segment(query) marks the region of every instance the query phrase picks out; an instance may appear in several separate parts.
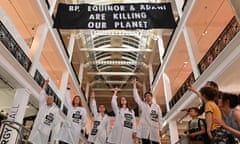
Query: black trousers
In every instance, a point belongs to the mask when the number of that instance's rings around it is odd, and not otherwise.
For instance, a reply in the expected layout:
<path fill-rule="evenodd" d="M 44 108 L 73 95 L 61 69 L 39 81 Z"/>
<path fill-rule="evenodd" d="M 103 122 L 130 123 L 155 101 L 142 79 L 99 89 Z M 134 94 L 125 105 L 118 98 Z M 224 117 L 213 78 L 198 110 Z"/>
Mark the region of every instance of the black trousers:
<path fill-rule="evenodd" d="M 142 144 L 159 144 L 159 142 L 150 141 L 149 139 L 140 139 L 142 140 Z"/>
<path fill-rule="evenodd" d="M 61 141 L 59 141 L 59 144 L 68 144 L 68 143 Z"/>

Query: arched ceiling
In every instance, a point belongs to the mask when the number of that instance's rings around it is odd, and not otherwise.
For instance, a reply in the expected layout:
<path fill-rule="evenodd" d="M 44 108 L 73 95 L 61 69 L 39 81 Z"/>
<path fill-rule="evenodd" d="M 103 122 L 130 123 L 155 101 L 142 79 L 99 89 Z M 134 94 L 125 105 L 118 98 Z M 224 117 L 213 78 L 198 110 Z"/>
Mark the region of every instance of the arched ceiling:
<path fill-rule="evenodd" d="M 106 103 L 109 107 L 111 109 L 108 98 L 112 96 L 113 89 L 116 87 L 120 88 L 119 96 L 125 96 L 130 97 L 131 104 L 135 107 L 135 103 L 133 101 L 131 88 L 132 90 L 131 79 L 136 76 L 139 82 L 138 86 L 141 96 L 144 91 L 150 89 L 149 70 L 149 65 L 156 61 L 155 66 L 156 67 L 160 66 L 160 60 L 156 37 L 157 34 L 161 34 L 165 30 L 137 30 L 133 31 L 113 30 L 104 31 L 98 30 L 80 31 L 75 34 L 75 44 L 73 52 L 72 63 L 75 69 L 78 73 L 81 65 L 84 65 L 84 69 L 82 81 L 82 87 L 86 92 L 89 89 L 94 89 L 99 103 Z M 65 40 L 65 42 L 69 41 L 69 35 L 66 31 L 62 30 L 62 35 Z M 153 70 L 156 74 L 157 67 Z M 168 34 L 170 30 L 166 30 Z M 168 39 L 169 41 L 169 34 Z"/>

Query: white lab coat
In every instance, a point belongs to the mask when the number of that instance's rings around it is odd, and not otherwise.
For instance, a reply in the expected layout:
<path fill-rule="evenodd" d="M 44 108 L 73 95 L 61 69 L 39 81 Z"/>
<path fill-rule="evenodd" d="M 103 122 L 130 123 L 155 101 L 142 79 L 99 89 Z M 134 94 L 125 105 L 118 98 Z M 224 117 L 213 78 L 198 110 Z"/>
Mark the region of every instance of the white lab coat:
<path fill-rule="evenodd" d="M 93 100 L 90 102 L 90 106 L 93 113 L 94 119 L 94 127 L 92 129 L 90 134 L 89 135 L 88 141 L 95 144 L 106 144 L 107 142 L 107 137 L 110 131 L 110 121 L 108 115 L 105 114 L 103 117 L 99 112 L 98 114 L 97 109 L 96 102 L 97 101 Z"/>
<path fill-rule="evenodd" d="M 49 107 L 46 103 L 46 99 L 47 95 L 46 96 L 45 90 L 41 90 L 39 100 L 39 110 L 35 120 L 34 123 L 33 127 L 28 140 L 32 143 L 35 144 L 47 144 L 49 138 L 50 132 L 52 129 L 54 127 L 60 122 L 59 111 L 57 107 L 54 103 L 50 106 Z"/>
<path fill-rule="evenodd" d="M 115 123 L 110 134 L 108 138 L 108 142 L 112 144 L 133 144 L 134 142 L 132 135 L 135 131 L 136 133 L 136 122 L 134 112 L 129 110 L 127 107 L 127 109 L 119 108 L 117 104 L 117 96 L 113 96 L 112 99 L 112 107 L 115 114 Z"/>
<path fill-rule="evenodd" d="M 85 129 L 86 121 L 86 110 L 82 107 L 73 107 L 71 98 L 70 97 L 70 90 L 67 90 L 65 97 L 68 110 L 67 116 L 59 132 L 59 140 L 65 142 L 69 144 L 78 144 L 80 139 L 81 131 Z"/>
<path fill-rule="evenodd" d="M 162 113 L 160 108 L 159 105 L 155 104 L 151 104 L 151 106 L 145 102 L 142 101 L 139 96 L 137 89 L 133 89 L 133 93 L 134 99 L 141 111 L 141 114 L 138 128 L 137 129 L 137 137 L 141 138 L 142 139 L 150 139 L 151 141 L 160 142 L 159 130 L 160 132 L 162 128 Z"/>

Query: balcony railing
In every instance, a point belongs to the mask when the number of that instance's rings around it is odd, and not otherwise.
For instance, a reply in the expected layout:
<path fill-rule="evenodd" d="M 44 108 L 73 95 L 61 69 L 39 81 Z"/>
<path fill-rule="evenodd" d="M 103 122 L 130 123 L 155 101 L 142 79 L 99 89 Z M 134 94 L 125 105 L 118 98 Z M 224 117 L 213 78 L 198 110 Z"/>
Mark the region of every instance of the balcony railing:
<path fill-rule="evenodd" d="M 201 60 L 198 65 L 198 67 L 201 75 L 205 70 L 206 70 L 215 59 L 222 51 L 227 45 L 234 37 L 240 30 L 240 25 L 234 16 L 232 19 L 219 36 L 210 48 L 205 55 Z M 187 91 L 187 87 L 191 84 L 193 84 L 195 81 L 193 74 L 192 72 L 183 84 L 169 102 L 169 105 L 171 109 L 185 93 Z"/>
<path fill-rule="evenodd" d="M 24 52 L 17 42 L 16 42 L 14 38 L 9 32 L 2 22 L 0 20 L 0 40 L 3 44 L 15 58 L 23 67 L 28 73 L 30 69 L 32 63 L 28 57 Z"/>
<path fill-rule="evenodd" d="M 195 74 L 191 73 L 180 88 L 178 90 L 176 93 L 169 102 L 169 106 L 171 109 L 184 94 L 188 89 L 189 85 L 193 84 L 195 81 L 194 75 Z"/>
<path fill-rule="evenodd" d="M 234 16 L 230 22 L 219 36 L 217 39 L 210 48 L 205 55 L 201 60 L 198 65 L 199 70 L 201 74 L 205 71 L 208 67 L 222 51 L 226 46 L 233 38 L 239 31 L 240 29 L 240 25 L 236 19 Z"/>
<path fill-rule="evenodd" d="M 25 126 L 17 122 L 7 120 L 3 120 L 1 123 L 1 129 L 3 133 L 4 129 L 13 130 L 11 131 L 16 131 L 17 133 L 17 137 L 15 143 L 16 144 L 25 144 L 29 143 L 28 140 L 28 138 L 30 134 L 30 130 L 26 128 L 25 127 Z M 8 133 L 6 137 L 9 138 L 10 138 L 11 135 Z M 3 144 L 4 142 L 8 143 L 8 141 L 1 141 Z M 1 135 L 2 137 L 2 132 Z"/>

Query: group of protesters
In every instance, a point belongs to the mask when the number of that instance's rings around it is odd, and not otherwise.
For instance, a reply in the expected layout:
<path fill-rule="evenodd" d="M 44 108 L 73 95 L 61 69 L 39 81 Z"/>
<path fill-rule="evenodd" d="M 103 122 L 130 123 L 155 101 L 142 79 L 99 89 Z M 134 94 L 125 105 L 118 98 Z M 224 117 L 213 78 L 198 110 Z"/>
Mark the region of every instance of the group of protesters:
<path fill-rule="evenodd" d="M 153 96 L 151 92 L 146 92 L 142 100 L 138 93 L 137 86 L 137 79 L 132 79 L 133 91 L 133 97 L 141 113 L 138 125 L 136 125 L 136 120 L 134 111 L 129 106 L 127 97 L 122 96 L 118 97 L 119 88 L 115 88 L 112 97 L 111 104 L 115 117 L 115 121 L 113 126 L 110 126 L 110 118 L 107 114 L 105 105 L 101 104 L 96 105 L 95 93 L 92 89 L 90 99 L 90 108 L 93 115 L 94 124 L 88 136 L 88 142 L 92 144 L 136 144 L 136 139 L 140 140 L 141 144 L 160 144 L 160 138 L 162 134 L 162 114 L 160 106 L 153 102 Z M 202 105 L 199 107 L 190 107 L 187 110 L 191 119 L 188 123 L 186 133 L 189 138 L 189 144 L 238 144 L 240 137 L 240 118 L 239 97 L 235 94 L 223 92 L 220 92 L 217 83 L 209 80 L 198 92 L 191 84 L 188 89 L 193 92 L 202 99 Z M 71 100 L 70 91 L 70 86 L 68 85 L 66 90 L 65 99 L 68 110 L 67 115 L 57 135 L 56 141 L 60 144 L 79 144 L 80 135 L 84 133 L 86 122 L 86 109 L 82 106 L 80 96 L 76 95 Z M 60 117 L 58 109 L 54 103 L 54 99 L 52 96 L 48 96 L 45 91 L 48 84 L 48 79 L 45 82 L 39 98 L 39 111 L 35 120 L 29 139 L 32 144 L 47 144 L 48 142 L 50 133 L 53 127 L 60 123 Z M 198 117 L 204 113 L 204 118 Z"/>
<path fill-rule="evenodd" d="M 120 88 L 115 88 L 114 91 L 111 102 L 112 108 L 115 115 L 115 121 L 112 127 L 110 125 L 110 118 L 106 113 L 106 109 L 104 105 L 100 103 L 97 108 L 95 97 L 95 93 L 96 92 L 92 91 L 90 97 L 90 107 L 93 114 L 94 123 L 91 131 L 88 136 L 88 142 L 92 144 L 135 144 L 138 137 L 142 144 L 160 144 L 161 131 L 162 127 L 162 113 L 159 105 L 153 102 L 152 98 L 153 96 L 151 92 L 146 92 L 144 95 L 144 100 L 141 99 L 138 93 L 137 88 L 137 80 L 134 78 L 132 82 L 133 86 L 133 97 L 139 108 L 141 112 L 141 114 L 138 126 L 136 126 L 136 120 L 134 111 L 129 106 L 127 97 L 123 96 L 119 98 L 117 95 Z M 46 95 L 46 88 L 48 84 L 48 80 L 46 80 L 40 94 L 39 101 L 39 111 L 35 120 L 31 133 L 29 137 L 29 142 L 33 144 L 47 144 L 49 140 L 49 136 L 52 129 L 61 122 L 59 112 L 57 107 L 54 103 L 54 97 Z M 68 85 L 66 90 L 65 99 L 68 110 L 67 115 L 57 135 L 56 141 L 60 144 L 77 144 L 82 143 L 78 140 L 80 140 L 80 135 L 84 133 L 86 122 L 86 109 L 82 106 L 80 96 L 76 95 L 71 101 L 70 90 L 70 85 Z M 120 102 L 118 105 L 118 98 Z"/>

